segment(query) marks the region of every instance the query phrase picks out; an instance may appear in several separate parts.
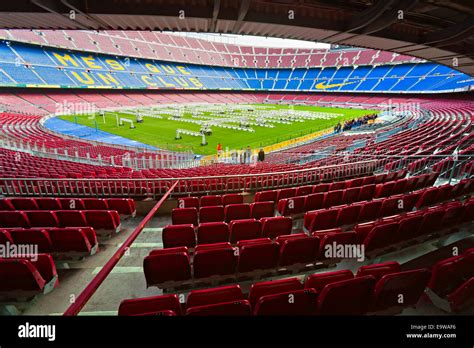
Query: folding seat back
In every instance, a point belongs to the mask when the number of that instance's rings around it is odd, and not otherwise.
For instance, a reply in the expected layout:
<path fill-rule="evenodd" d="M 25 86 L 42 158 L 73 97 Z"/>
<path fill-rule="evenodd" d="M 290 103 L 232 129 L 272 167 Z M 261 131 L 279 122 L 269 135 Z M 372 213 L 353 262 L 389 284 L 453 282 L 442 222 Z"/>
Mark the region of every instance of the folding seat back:
<path fill-rule="evenodd" d="M 12 204 L 16 210 L 38 210 L 39 208 L 35 200 L 35 198 L 31 198 L 15 197 L 10 200 Z"/>
<path fill-rule="evenodd" d="M 406 211 L 412 211 L 422 194 L 422 191 L 416 191 L 410 193 L 404 194 L 402 198 L 403 202 L 403 210 Z"/>
<path fill-rule="evenodd" d="M 223 205 L 226 206 L 232 204 L 242 204 L 243 202 L 243 195 L 241 194 L 224 194 L 222 197 Z"/>
<path fill-rule="evenodd" d="M 277 201 L 281 200 L 282 199 L 294 197 L 296 196 L 296 188 L 286 188 L 278 190 L 277 191 Z"/>
<path fill-rule="evenodd" d="M 387 173 L 383 174 L 379 174 L 375 176 L 375 179 L 374 184 L 377 184 L 375 185 L 382 183 L 386 181 L 388 181 L 387 178 Z"/>
<path fill-rule="evenodd" d="M 123 300 L 120 304 L 118 312 L 119 317 L 120 316 L 153 315 L 160 312 L 170 310 L 168 311 L 172 311 L 178 315 L 182 315 L 182 307 L 176 294 L 170 294 L 166 295 L 156 296 L 151 297 L 132 299 Z"/>
<path fill-rule="evenodd" d="M 206 207 L 201 207 L 199 210 L 199 222 L 201 223 L 216 222 L 220 222 L 224 221 L 224 207 L 222 206 L 204 206 Z"/>
<path fill-rule="evenodd" d="M 251 315 L 251 308 L 249 302 L 246 300 L 239 301 L 233 301 L 220 303 L 188 308 L 186 311 L 186 315 L 197 316 L 247 316 Z"/>
<path fill-rule="evenodd" d="M 431 172 L 433 173 L 430 173 L 426 181 L 425 186 L 433 186 L 437 179 L 439 175 L 439 173 L 435 172 Z"/>
<path fill-rule="evenodd" d="M 391 308 L 412 306 L 416 304 L 424 292 L 430 278 L 430 271 L 423 269 L 418 269 L 402 272 L 392 272 L 381 277 L 377 282 L 375 286 L 373 301 L 370 311 L 376 312 Z M 399 300 L 403 298 L 403 302 Z"/>
<path fill-rule="evenodd" d="M 432 275 L 428 284 L 428 287 L 439 296 L 443 298 L 454 290 L 463 283 L 464 279 L 461 270 L 463 266 L 464 259 L 464 255 L 457 256 L 442 260 L 438 262 L 433 266 L 432 271 Z"/>
<path fill-rule="evenodd" d="M 9 199 L 0 199 L 0 211 L 10 211 L 15 210 L 15 208 L 11 202 L 11 200 Z"/>
<path fill-rule="evenodd" d="M 364 178 L 356 178 L 354 179 L 347 180 L 346 179 L 344 188 L 346 189 L 350 188 L 354 188 L 362 186 L 363 182 L 364 182 Z"/>
<path fill-rule="evenodd" d="M 431 205 L 435 203 L 437 194 L 438 194 L 438 188 L 436 187 L 431 187 L 426 189 L 425 189 L 421 195 L 415 206 L 418 209 L 422 208 L 422 207 Z"/>
<path fill-rule="evenodd" d="M 400 270 L 400 266 L 398 262 L 392 261 L 382 263 L 362 266 L 358 269 L 356 276 L 361 277 L 371 275 L 375 278 L 376 281 L 380 280 L 384 275 L 399 272 Z"/>
<path fill-rule="evenodd" d="M 277 216 L 279 217 L 273 217 L 263 218 L 260 220 L 262 224 L 262 232 L 261 236 L 266 238 L 267 237 L 272 239 L 276 238 L 281 235 L 291 234 L 293 221 L 291 217 Z"/>
<path fill-rule="evenodd" d="M 34 211 L 25 211 L 30 222 L 30 226 L 33 227 L 58 227 L 59 225 L 58 219 L 53 211 L 45 211 L 38 210 Z"/>
<path fill-rule="evenodd" d="M 322 210 L 317 211 L 310 225 L 309 232 L 313 232 L 318 230 L 322 230 L 331 228 L 336 227 L 338 213 L 340 209 L 328 209 Z"/>
<path fill-rule="evenodd" d="M 242 245 L 240 249 L 238 261 L 238 265 L 237 269 L 239 273 L 243 273 L 252 271 L 257 270 L 262 270 L 266 269 L 275 268 L 278 262 L 279 246 L 278 244 L 274 243 L 262 241 L 261 243 L 250 243 Z"/>
<path fill-rule="evenodd" d="M 396 221 L 391 223 L 385 223 L 376 225 L 368 234 L 366 238 L 364 239 L 365 251 L 371 251 L 387 247 L 391 245 L 395 239 L 396 234 L 398 229 L 398 224 Z"/>
<path fill-rule="evenodd" d="M 62 227 L 85 227 L 90 226 L 87 221 L 85 215 L 83 211 L 65 210 L 61 210 L 59 211 L 55 211 L 55 214 L 59 222 L 59 226 Z"/>
<path fill-rule="evenodd" d="M 337 282 L 345 280 L 353 279 L 354 277 L 352 271 L 348 270 L 340 270 L 338 271 L 327 272 L 308 275 L 305 280 L 304 285 L 305 289 L 311 288 L 315 289 L 319 294 L 326 285 Z"/>
<path fill-rule="evenodd" d="M 398 196 L 394 196 L 386 198 L 383 199 L 382 205 L 380 209 L 379 214 L 380 217 L 396 215 L 399 214 L 404 211 L 404 205 L 402 204 L 403 200 L 403 196 L 399 195 Z"/>
<path fill-rule="evenodd" d="M 445 212 L 443 207 L 437 207 L 433 209 L 428 209 L 423 215 L 423 220 L 419 231 L 420 235 L 429 234 L 441 228 Z"/>
<path fill-rule="evenodd" d="M 191 275 L 190 258 L 186 247 L 175 247 L 177 248 L 160 249 L 152 251 L 144 260 L 144 264 L 143 264 L 147 287 L 169 281 L 181 281 L 190 279 Z"/>
<path fill-rule="evenodd" d="M 344 280 L 326 285 L 321 292 L 318 298 L 318 314 L 323 315 L 364 315 L 368 310 L 371 303 L 373 290 L 375 285 L 375 279 L 371 276 L 367 276 L 363 277 L 357 277 L 352 279 Z"/>
<path fill-rule="evenodd" d="M 321 193 L 316 193 L 310 194 L 305 197 L 304 207 L 305 211 L 308 211 L 322 209 L 324 206 L 325 193 L 319 192 Z"/>
<path fill-rule="evenodd" d="M 197 230 L 197 244 L 210 244 L 224 242 L 229 242 L 229 227 L 227 223 L 220 221 L 222 222 L 200 223 Z"/>
<path fill-rule="evenodd" d="M 81 252 L 89 254 L 91 253 L 94 247 L 98 245 L 95 233 L 93 235 L 93 239 L 90 238 L 85 230 L 80 228 L 55 228 L 48 230 L 54 250 L 61 253 L 77 252 Z"/>
<path fill-rule="evenodd" d="M 394 186 L 395 186 L 395 182 L 391 181 L 390 182 L 386 182 L 381 184 L 378 184 L 376 187 L 375 198 L 381 198 L 390 196 L 392 194 Z"/>
<path fill-rule="evenodd" d="M 464 204 L 465 210 L 463 218 L 463 221 L 470 221 L 472 220 L 472 216 L 474 216 L 474 198 L 471 198 L 471 199 L 465 202 Z"/>
<path fill-rule="evenodd" d="M 429 174 L 425 174 L 417 176 L 417 180 L 416 184 L 414 188 L 416 190 L 426 187 L 426 183 L 429 176 Z"/>
<path fill-rule="evenodd" d="M 189 208 L 176 208 L 172 210 L 172 224 L 192 224 L 197 227 L 198 221 L 198 212 L 196 208 L 195 207 L 191 207 Z"/>
<path fill-rule="evenodd" d="M 341 203 L 344 204 L 350 204 L 354 202 L 358 201 L 358 199 L 360 191 L 360 187 L 352 187 L 354 188 L 349 188 L 344 190 L 342 199 Z"/>
<path fill-rule="evenodd" d="M 88 225 L 92 227 L 96 230 L 109 230 L 113 231 L 118 232 L 120 228 L 120 217 L 116 211 L 104 210 L 89 210 L 84 212 Z"/>
<path fill-rule="evenodd" d="M 442 223 L 443 227 L 450 227 L 457 224 L 462 220 L 465 210 L 465 206 L 460 202 L 451 202 L 446 205 Z"/>
<path fill-rule="evenodd" d="M 27 259 L 0 258 L 0 279 L 9 279 L 0 283 L 0 294 L 3 294 L 11 292 L 32 292 L 41 293 L 46 285 L 46 281 L 41 275 L 35 266 Z"/>
<path fill-rule="evenodd" d="M 9 230 L 9 234 L 13 243 L 17 245 L 38 245 L 38 252 L 43 253 L 50 253 L 54 250 L 50 235 L 47 230 L 41 229 L 24 229 L 21 228 L 17 229 L 13 229 Z"/>
<path fill-rule="evenodd" d="M 30 223 L 29 221 L 26 213 L 22 211 L 0 211 L 0 226 L 3 228 L 14 228 L 19 227 L 28 228 L 30 227 Z"/>
<path fill-rule="evenodd" d="M 185 224 L 181 225 L 169 225 L 164 227 L 162 232 L 163 248 L 171 248 L 183 246 L 190 248 L 194 248 L 196 244 L 195 237 L 194 226 L 191 224 Z"/>
<path fill-rule="evenodd" d="M 230 242 L 235 243 L 241 240 L 246 240 L 260 238 L 262 231 L 262 224 L 260 221 L 253 219 L 247 219 L 243 220 L 235 220 L 231 222 L 229 226 L 230 232 Z"/>
<path fill-rule="evenodd" d="M 202 196 L 200 199 L 200 205 L 201 207 L 214 206 L 219 206 L 223 205 L 222 202 L 222 197 L 219 195 L 209 195 L 207 196 Z"/>
<path fill-rule="evenodd" d="M 330 183 L 322 183 L 315 185 L 313 188 L 313 194 L 316 193 L 323 193 L 328 191 L 330 186 Z"/>
<path fill-rule="evenodd" d="M 415 190 L 418 181 L 418 177 L 409 177 L 411 178 L 407 178 L 407 180 L 405 184 L 404 192 L 410 192 L 414 190 Z"/>
<path fill-rule="evenodd" d="M 311 289 L 302 289 L 304 290 L 299 290 L 276 294 L 263 296 L 260 298 L 254 308 L 253 315 L 263 315 L 267 316 L 272 315 L 281 315 L 285 316 L 294 315 L 296 316 L 301 315 L 311 315 L 315 313 L 317 294 L 315 290 Z"/>
<path fill-rule="evenodd" d="M 337 218 L 337 224 L 338 226 L 342 226 L 356 223 L 358 220 L 359 214 L 361 209 L 361 205 L 349 205 L 351 206 L 346 206 L 340 209 L 339 210 Z"/>
<path fill-rule="evenodd" d="M 464 311 L 471 307 L 473 303 L 474 295 L 474 277 L 467 280 L 454 291 L 448 295 L 447 294 L 447 299 L 450 303 L 452 312 L 456 313 Z"/>
<path fill-rule="evenodd" d="M 269 202 L 258 202 L 252 203 L 250 204 L 251 216 L 252 218 L 259 219 L 266 217 L 273 217 L 274 215 L 274 202 L 273 202 L 267 201 Z"/>
<path fill-rule="evenodd" d="M 343 190 L 336 190 L 334 191 L 329 191 L 325 194 L 324 207 L 327 208 L 335 206 L 341 204 L 343 194 Z"/>
<path fill-rule="evenodd" d="M 372 200 L 374 201 L 367 202 L 362 206 L 360 211 L 358 220 L 361 221 L 367 221 L 376 219 L 380 214 L 380 210 L 382 206 L 383 201 L 381 200 Z"/>
<path fill-rule="evenodd" d="M 254 308 L 259 299 L 264 296 L 282 293 L 297 291 L 302 290 L 303 286 L 300 281 L 296 278 L 287 278 L 278 280 L 253 283 L 250 288 L 249 293 L 249 302 Z"/>
<path fill-rule="evenodd" d="M 177 208 L 190 208 L 195 207 L 193 208 L 199 209 L 199 198 L 195 197 L 181 197 L 183 198 L 179 198 L 177 202 Z"/>
<path fill-rule="evenodd" d="M 83 200 L 79 198 L 58 198 L 60 202 L 62 211 L 63 210 L 84 210 L 85 206 Z"/>
<path fill-rule="evenodd" d="M 225 220 L 226 222 L 230 222 L 233 220 L 249 219 L 250 217 L 250 205 L 245 203 L 246 204 L 242 203 L 243 204 L 230 204 L 226 206 L 225 207 Z"/>
<path fill-rule="evenodd" d="M 277 200 L 277 191 L 273 190 L 269 190 L 271 191 L 263 191 L 255 193 L 254 202 L 268 202 L 266 201 L 276 202 Z"/>
<path fill-rule="evenodd" d="M 368 184 L 370 185 L 365 185 L 360 188 L 358 199 L 360 201 L 370 200 L 374 198 L 375 196 L 376 185 L 374 184 Z"/>
<path fill-rule="evenodd" d="M 319 237 L 313 237 L 302 238 L 288 239 L 281 243 L 280 247 L 279 266 L 289 266 L 297 264 L 308 264 L 314 262 L 318 255 L 319 251 Z"/>
<path fill-rule="evenodd" d="M 363 181 L 361 185 L 362 186 L 375 184 L 375 175 L 369 175 L 371 176 L 367 176 L 363 178 Z"/>
<path fill-rule="evenodd" d="M 0 245 L 13 244 L 14 242 L 13 240 L 10 232 L 6 230 L 1 230 L 0 228 Z"/>
<path fill-rule="evenodd" d="M 190 292 L 187 297 L 186 304 L 186 308 L 209 305 L 220 303 L 245 300 L 246 299 L 239 284 L 234 284 L 236 285 L 232 285 L 208 289 L 198 290 L 194 290 Z"/>
<path fill-rule="evenodd" d="M 200 250 L 196 249 L 193 262 L 194 270 L 194 278 L 203 278 L 212 276 L 233 274 L 236 268 L 237 258 L 232 247 L 231 246 L 214 249 Z"/>
<path fill-rule="evenodd" d="M 40 198 L 36 198 L 35 200 L 39 210 L 61 210 L 61 204 L 58 198 L 47 198 L 44 197 Z"/>
<path fill-rule="evenodd" d="M 135 203 L 133 199 L 121 198 L 109 198 L 107 201 L 109 209 L 117 211 L 120 215 L 135 216 L 136 212 L 136 210 Z"/>
<path fill-rule="evenodd" d="M 435 199 L 436 202 L 442 202 L 450 198 L 451 192 L 453 188 L 453 186 L 449 184 L 444 184 L 446 185 L 438 186 L 438 193 Z"/>
<path fill-rule="evenodd" d="M 343 190 L 345 187 L 345 181 L 340 181 L 338 182 L 332 182 L 329 187 L 328 191 Z"/>
<path fill-rule="evenodd" d="M 407 182 L 408 179 L 404 178 L 396 181 L 394 186 L 392 190 L 392 195 L 400 194 L 406 191 L 405 189 Z"/>
<path fill-rule="evenodd" d="M 312 193 L 313 189 L 313 187 L 312 185 L 308 185 L 306 186 L 301 186 L 296 188 L 296 196 L 305 196 Z"/>
<path fill-rule="evenodd" d="M 399 222 L 399 226 L 395 237 L 394 242 L 404 242 L 416 237 L 420 235 L 420 228 L 423 221 L 423 215 L 416 215 L 414 216 L 409 216 L 402 218 Z"/>
<path fill-rule="evenodd" d="M 387 173 L 385 178 L 384 181 L 387 182 L 396 180 L 397 176 L 398 176 L 397 172 L 390 172 L 388 173 Z"/>
<path fill-rule="evenodd" d="M 340 233 L 327 233 L 321 238 L 319 252 L 318 260 L 337 260 L 343 258 L 339 255 L 337 250 L 334 250 L 334 243 L 337 245 L 352 245 L 357 243 L 357 234 L 354 232 L 344 232 Z"/>
<path fill-rule="evenodd" d="M 304 208 L 305 197 L 294 197 L 290 198 L 287 198 L 279 200 L 277 208 L 279 213 L 284 216 L 295 214 L 299 214 L 304 212 L 305 206 Z"/>
<path fill-rule="evenodd" d="M 81 200 L 83 200 L 84 204 L 86 210 L 109 210 L 108 203 L 106 199 L 94 198 L 85 198 Z"/>

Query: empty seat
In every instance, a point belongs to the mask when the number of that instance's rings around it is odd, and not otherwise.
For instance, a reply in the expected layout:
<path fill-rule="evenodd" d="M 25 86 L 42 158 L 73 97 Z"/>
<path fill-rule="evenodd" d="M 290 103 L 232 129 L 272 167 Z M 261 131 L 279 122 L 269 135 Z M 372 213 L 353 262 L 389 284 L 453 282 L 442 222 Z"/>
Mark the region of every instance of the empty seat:
<path fill-rule="evenodd" d="M 217 275 L 226 275 L 233 274 L 236 268 L 237 258 L 233 249 L 228 242 L 227 245 L 223 246 L 218 244 L 204 245 L 199 245 L 196 249 L 193 262 L 194 270 L 194 278 L 202 278 Z"/>
<path fill-rule="evenodd" d="M 319 256 L 319 260 L 336 260 L 344 258 L 338 254 L 337 250 L 333 250 L 334 248 L 334 243 L 337 245 L 357 244 L 357 236 L 356 232 L 344 232 L 340 233 L 327 233 L 320 239 Z"/>
<path fill-rule="evenodd" d="M 313 218 L 308 230 L 309 232 L 313 232 L 319 230 L 323 230 L 331 228 L 336 227 L 338 212 L 340 211 L 337 209 L 328 209 L 324 210 L 320 210 L 316 211 Z"/>
<path fill-rule="evenodd" d="M 327 208 L 339 205 L 340 204 L 341 204 L 343 194 L 343 190 L 336 190 L 334 191 L 328 191 L 325 196 L 324 205 L 325 208 Z"/>
<path fill-rule="evenodd" d="M 114 210 L 116 211 L 121 215 L 133 216 L 133 218 L 136 214 L 136 210 L 135 203 L 133 199 L 121 198 L 110 198 L 107 200 L 110 210 Z"/>
<path fill-rule="evenodd" d="M 425 234 L 430 234 L 438 230 L 442 227 L 443 217 L 444 219 L 445 212 L 443 207 L 435 207 L 427 210 L 423 215 L 423 220 L 420 227 L 419 234 L 421 235 Z"/>
<path fill-rule="evenodd" d="M 164 248 L 170 248 L 184 246 L 190 248 L 194 248 L 196 243 L 195 238 L 194 226 L 191 224 L 184 224 L 182 225 L 169 225 L 164 227 L 162 232 L 162 236 L 163 244 Z"/>
<path fill-rule="evenodd" d="M 367 176 L 363 178 L 362 186 L 374 184 L 376 179 L 375 175 L 370 175 L 372 176 Z"/>
<path fill-rule="evenodd" d="M 35 199 L 39 209 L 44 210 L 61 210 L 61 204 L 58 198 L 47 198 L 41 197 L 43 198 L 37 198 Z"/>
<path fill-rule="evenodd" d="M 280 247 L 279 266 L 289 266 L 297 264 L 306 264 L 313 263 L 318 255 L 319 249 L 319 238 L 311 236 L 313 237 L 293 238 L 287 239 L 281 242 Z"/>
<path fill-rule="evenodd" d="M 376 200 L 368 202 L 367 202 L 362 205 L 361 210 L 359 214 L 359 221 L 364 221 L 373 220 L 379 217 L 379 213 L 382 205 L 382 200 Z"/>
<path fill-rule="evenodd" d="M 83 227 L 81 228 L 58 228 L 48 229 L 48 233 L 53 246 L 54 251 L 57 253 L 78 253 L 91 255 L 96 253 L 98 249 L 98 243 L 96 234 L 93 228 L 89 227 Z"/>
<path fill-rule="evenodd" d="M 239 301 L 233 301 L 195 307 L 188 308 L 186 311 L 186 315 L 197 316 L 247 316 L 251 315 L 251 308 L 249 302 L 246 300 Z"/>
<path fill-rule="evenodd" d="M 329 187 L 328 191 L 331 191 L 340 190 L 344 189 L 346 184 L 345 181 L 340 181 L 338 182 L 332 182 Z"/>
<path fill-rule="evenodd" d="M 358 199 L 360 191 L 360 187 L 354 187 L 346 189 L 343 192 L 342 200 L 342 204 L 349 204 L 358 201 Z"/>
<path fill-rule="evenodd" d="M 443 227 L 450 227 L 458 223 L 463 220 L 462 219 L 465 211 L 465 206 L 460 202 L 451 202 L 446 205 L 442 223 Z"/>
<path fill-rule="evenodd" d="M 229 242 L 229 227 L 227 223 L 222 221 L 220 222 L 200 223 L 197 230 L 197 244 L 210 244 L 224 242 Z"/>
<path fill-rule="evenodd" d="M 293 198 L 288 198 L 279 200 L 277 208 L 280 215 L 282 215 L 287 216 L 285 215 L 299 214 L 303 213 L 305 210 L 304 201 L 305 203 L 305 197 L 291 197 Z"/>
<path fill-rule="evenodd" d="M 177 247 L 173 248 L 153 250 L 144 260 L 144 264 L 143 264 L 147 287 L 169 281 L 181 281 L 191 279 L 191 273 L 190 260 L 187 248 L 185 247 Z"/>
<path fill-rule="evenodd" d="M 325 193 L 312 193 L 314 194 L 307 195 L 305 198 L 305 203 L 304 203 L 306 212 L 307 211 L 318 210 L 323 208 L 324 206 Z"/>
<path fill-rule="evenodd" d="M 108 205 L 107 200 L 98 198 L 84 198 L 82 200 L 84 204 L 86 210 L 107 210 L 109 209 Z"/>
<path fill-rule="evenodd" d="M 259 299 L 264 296 L 269 295 L 290 292 L 302 290 L 303 286 L 300 281 L 296 278 L 286 278 L 288 279 L 283 279 L 271 281 L 267 281 L 255 283 L 252 284 L 249 291 L 249 301 L 254 308 Z"/>
<path fill-rule="evenodd" d="M 195 197 L 181 197 L 183 198 L 179 198 L 177 202 L 177 208 L 191 208 L 193 207 L 197 209 L 199 208 L 199 198 Z"/>
<path fill-rule="evenodd" d="M 276 267 L 278 261 L 279 245 L 275 243 L 272 243 L 270 239 L 263 239 L 258 241 L 245 241 L 239 242 L 239 257 L 237 270 L 241 273 L 248 272 L 256 270 L 273 268 Z"/>
<path fill-rule="evenodd" d="M 408 216 L 404 218 L 400 219 L 398 229 L 394 238 L 395 243 L 408 241 L 418 236 L 419 234 L 421 224 L 423 220 L 423 215 L 415 215 L 413 216 Z"/>
<path fill-rule="evenodd" d="M 472 263 L 469 263 L 465 255 L 461 255 L 442 260 L 436 263 L 432 269 L 432 276 L 429 281 L 428 286 L 435 294 L 442 298 L 446 298 L 446 296 L 454 291 L 468 279 L 473 275 L 471 273 L 470 277 L 464 270 L 468 268 L 473 272 L 474 267 L 472 267 Z"/>
<path fill-rule="evenodd" d="M 0 211 L 0 226 L 3 228 L 10 228 L 21 227 L 26 228 L 30 227 L 30 223 L 27 216 L 25 212 L 21 211 Z"/>
<path fill-rule="evenodd" d="M 92 227 L 97 231 L 104 230 L 108 231 L 119 232 L 121 228 L 120 219 L 119 215 L 116 211 L 104 210 L 89 210 L 84 212 L 88 225 Z"/>
<path fill-rule="evenodd" d="M 368 184 L 370 185 L 365 185 L 360 188 L 358 199 L 360 201 L 370 200 L 374 198 L 375 194 L 376 186 L 375 184 Z"/>
<path fill-rule="evenodd" d="M 201 207 L 199 210 L 199 223 L 216 222 L 223 221 L 224 219 L 224 207 L 222 206 L 204 206 L 206 207 Z"/>
<path fill-rule="evenodd" d="M 274 202 L 256 202 L 250 204 L 251 216 L 252 218 L 259 219 L 266 217 L 272 217 L 274 214 Z"/>
<path fill-rule="evenodd" d="M 261 236 L 265 238 L 267 237 L 273 239 L 281 235 L 286 235 L 291 233 L 293 221 L 291 217 L 277 216 L 279 217 L 270 217 L 261 219 L 262 225 L 262 232 Z"/>
<path fill-rule="evenodd" d="M 262 224 L 260 221 L 253 219 L 247 219 L 243 220 L 236 220 L 231 222 L 229 226 L 230 232 L 230 243 L 236 243 L 237 241 L 244 240 L 260 238 L 262 230 Z"/>
<path fill-rule="evenodd" d="M 9 199 L 2 199 L 4 198 L 0 199 L 0 211 L 10 211 L 15 210 L 15 208 L 11 202 L 11 200 Z"/>
<path fill-rule="evenodd" d="M 6 245 L 7 243 L 12 244 L 14 244 L 14 242 L 13 240 L 10 232 L 6 230 L 1 230 L 0 228 L 0 245 Z"/>
<path fill-rule="evenodd" d="M 392 261 L 377 264 L 362 266 L 358 269 L 357 273 L 357 277 L 372 275 L 375 279 L 377 281 L 385 275 L 388 274 L 398 272 L 400 271 L 400 266 L 398 262 Z"/>
<path fill-rule="evenodd" d="M 187 308 L 214 304 L 226 302 L 246 300 L 241 288 L 237 283 L 236 285 L 232 285 L 208 289 L 198 290 L 194 290 L 189 293 L 187 298 L 186 303 Z"/>
<path fill-rule="evenodd" d="M 308 185 L 306 186 L 301 186 L 296 188 L 296 196 L 305 196 L 312 193 L 313 189 L 313 187 L 312 185 Z"/>
<path fill-rule="evenodd" d="M 89 226 L 84 213 L 82 211 L 68 210 L 62 210 L 60 211 L 56 211 L 55 214 L 59 222 L 59 226 L 62 227 L 85 227 Z"/>
<path fill-rule="evenodd" d="M 242 204 L 243 202 L 243 195 L 241 194 L 224 194 L 222 197 L 222 201 L 224 206 L 226 206 L 230 204 Z"/>
<path fill-rule="evenodd" d="M 35 210 L 39 209 L 39 208 L 35 200 L 35 198 L 30 198 L 17 197 L 9 199 L 16 210 Z"/>
<path fill-rule="evenodd" d="M 391 181 L 390 182 L 386 182 L 381 184 L 376 185 L 375 196 L 375 198 L 381 198 L 390 196 L 392 194 L 394 186 L 395 186 L 395 182 Z"/>
<path fill-rule="evenodd" d="M 354 277 L 353 273 L 349 270 L 340 270 L 338 271 L 327 272 L 308 275 L 305 280 L 304 285 L 305 289 L 311 288 L 315 289 L 319 294 L 327 284 L 329 284 L 345 280 L 353 279 Z"/>
<path fill-rule="evenodd" d="M 304 290 L 299 290 L 276 294 L 263 296 L 260 298 L 254 308 L 253 315 L 282 315 L 286 316 L 293 315 L 297 316 L 300 315 L 311 315 L 315 313 L 317 294 L 314 289 L 302 289 Z"/>
<path fill-rule="evenodd" d="M 38 252 L 43 253 L 51 253 L 54 249 L 53 244 L 51 240 L 50 235 L 47 230 L 41 229 L 27 229 L 20 228 L 8 230 L 12 243 L 18 245 L 36 245 L 38 248 Z"/>
<path fill-rule="evenodd" d="M 326 192 L 329 190 L 330 184 L 331 183 L 321 183 L 316 185 L 315 185 L 313 189 L 313 193 L 317 193 Z"/>
<path fill-rule="evenodd" d="M 361 209 L 361 205 L 349 205 L 351 206 L 346 206 L 340 209 L 337 216 L 337 225 L 340 226 L 352 224 L 356 223 L 358 220 L 359 214 Z"/>
<path fill-rule="evenodd" d="M 325 286 L 318 297 L 318 314 L 323 315 L 364 315 L 368 310 L 371 303 L 373 290 L 375 285 L 375 279 L 371 276 L 365 276 L 331 283 Z"/>
<path fill-rule="evenodd" d="M 254 202 L 265 202 L 267 201 L 276 202 L 277 196 L 277 191 L 273 190 L 269 190 L 271 191 L 263 191 L 255 193 Z"/>
<path fill-rule="evenodd" d="M 85 208 L 83 201 L 79 198 L 59 198 L 62 210 L 84 210 Z"/>
<path fill-rule="evenodd" d="M 208 196 L 202 196 L 200 199 L 200 205 L 201 207 L 212 206 L 216 206 L 223 205 L 222 201 L 222 197 L 219 195 L 210 195 Z"/>
<path fill-rule="evenodd" d="M 371 312 L 383 311 L 385 310 L 398 308 L 400 312 L 400 309 L 415 305 L 418 301 L 423 293 L 430 278 L 430 271 L 423 269 L 400 272 L 392 272 L 381 277 L 376 284 L 373 297 L 373 301 L 370 308 Z"/>
<path fill-rule="evenodd" d="M 172 224 L 192 224 L 197 227 L 198 221 L 198 212 L 196 208 L 195 207 L 191 207 L 189 208 L 176 208 L 172 210 Z"/>
<path fill-rule="evenodd" d="M 50 211 L 44 211 L 39 210 L 35 211 L 24 211 L 27 215 L 31 227 L 58 227 L 59 223 L 57 218 L 54 212 Z"/>
<path fill-rule="evenodd" d="M 396 181 L 391 193 L 393 195 L 400 194 L 406 191 L 406 186 L 408 179 L 404 178 Z"/>
<path fill-rule="evenodd" d="M 365 251 L 371 251 L 387 247 L 391 245 L 395 239 L 396 234 L 398 229 L 398 225 L 397 221 L 392 223 L 385 223 L 377 225 L 370 231 L 365 239 L 364 238 Z"/>
<path fill-rule="evenodd" d="M 277 201 L 279 201 L 282 199 L 294 197 L 296 196 L 296 188 L 285 188 L 277 191 Z"/>
<path fill-rule="evenodd" d="M 421 195 L 415 206 L 418 209 L 422 208 L 422 207 L 431 205 L 435 203 L 437 194 L 438 194 L 438 188 L 436 187 L 431 187 L 426 189 L 425 189 Z"/>
<path fill-rule="evenodd" d="M 243 204 L 230 204 L 226 206 L 225 207 L 225 222 L 229 222 L 233 220 L 245 219 L 249 219 L 250 217 L 250 206 L 249 204 L 245 204 L 241 203 Z"/>
<path fill-rule="evenodd" d="M 387 198 L 383 199 L 382 205 L 379 212 L 379 216 L 381 217 L 395 215 L 401 213 L 404 209 L 404 205 L 400 202 L 402 202 L 402 196 L 394 196 Z"/>
<path fill-rule="evenodd" d="M 460 312 L 472 306 L 474 302 L 474 277 L 467 280 L 462 284 L 454 291 L 447 295 L 447 299 L 449 302 L 451 307 L 451 311 L 456 312 Z"/>
<path fill-rule="evenodd" d="M 154 315 L 163 311 L 172 311 L 178 315 L 182 315 L 182 308 L 177 295 L 175 294 L 170 294 L 168 295 L 154 296 L 150 297 L 124 300 L 120 303 L 118 314 L 120 316 Z"/>

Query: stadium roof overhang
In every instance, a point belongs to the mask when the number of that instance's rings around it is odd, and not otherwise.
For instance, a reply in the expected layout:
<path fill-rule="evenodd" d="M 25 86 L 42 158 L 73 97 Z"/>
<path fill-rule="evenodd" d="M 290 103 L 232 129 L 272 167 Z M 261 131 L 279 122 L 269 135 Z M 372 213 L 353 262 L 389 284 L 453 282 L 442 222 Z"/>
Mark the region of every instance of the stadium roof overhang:
<path fill-rule="evenodd" d="M 438 62 L 474 76 L 474 8 L 472 0 L 272 0 L 120 0 L 102 1 L 80 0 L 16 0 L 0 2 L 0 26 L 5 28 L 70 29 L 161 30 L 193 31 L 259 35 L 307 40 L 387 50 Z"/>

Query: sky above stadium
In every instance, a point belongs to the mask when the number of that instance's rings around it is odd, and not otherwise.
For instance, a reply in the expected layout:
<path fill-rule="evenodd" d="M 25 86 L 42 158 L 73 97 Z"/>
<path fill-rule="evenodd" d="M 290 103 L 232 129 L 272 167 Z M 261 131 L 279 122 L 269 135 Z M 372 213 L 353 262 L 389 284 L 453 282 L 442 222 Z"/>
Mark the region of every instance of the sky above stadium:
<path fill-rule="evenodd" d="M 210 41 L 257 47 L 288 48 L 329 48 L 329 44 L 313 42 L 309 41 L 286 39 L 259 36 L 226 34 L 205 33 L 183 32 L 168 32 L 175 35 L 197 38 Z"/>

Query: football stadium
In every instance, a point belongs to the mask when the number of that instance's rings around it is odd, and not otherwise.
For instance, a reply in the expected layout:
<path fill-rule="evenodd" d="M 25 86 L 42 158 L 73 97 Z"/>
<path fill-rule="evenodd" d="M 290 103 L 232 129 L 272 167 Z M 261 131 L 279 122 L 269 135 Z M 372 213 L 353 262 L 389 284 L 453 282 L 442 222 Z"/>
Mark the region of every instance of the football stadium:
<path fill-rule="evenodd" d="M 299 323 L 329 316 L 447 318 L 471 317 L 474 313 L 473 157 L 474 81 L 474 7 L 471 1 L 322 1 L 210 0 L 188 1 L 67 1 L 19 0 L 14 4 L 0 3 L 0 315 L 5 318 L 40 316 L 118 317 L 147 316 L 166 326 L 176 317 L 305 316 Z"/>

